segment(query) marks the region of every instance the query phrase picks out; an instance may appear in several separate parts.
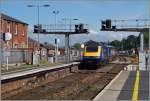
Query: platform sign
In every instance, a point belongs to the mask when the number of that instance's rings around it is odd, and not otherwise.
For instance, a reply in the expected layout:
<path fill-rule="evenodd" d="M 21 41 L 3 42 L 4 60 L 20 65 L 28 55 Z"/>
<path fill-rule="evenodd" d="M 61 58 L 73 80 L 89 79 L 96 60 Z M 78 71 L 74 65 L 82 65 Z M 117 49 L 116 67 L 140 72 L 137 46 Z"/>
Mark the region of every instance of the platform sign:
<path fill-rule="evenodd" d="M 145 59 L 145 52 L 139 52 L 139 69 L 142 70 L 146 70 Z"/>
<path fill-rule="evenodd" d="M 10 41 L 12 38 L 12 34 L 8 32 L 7 33 L 3 33 L 3 40 L 6 41 Z"/>

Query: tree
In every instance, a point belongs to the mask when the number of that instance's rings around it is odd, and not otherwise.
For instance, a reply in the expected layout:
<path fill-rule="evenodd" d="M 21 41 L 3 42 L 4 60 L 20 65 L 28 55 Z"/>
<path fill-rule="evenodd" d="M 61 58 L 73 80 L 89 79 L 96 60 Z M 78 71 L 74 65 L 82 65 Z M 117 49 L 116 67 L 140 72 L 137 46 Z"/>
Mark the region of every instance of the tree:
<path fill-rule="evenodd" d="M 127 40 L 126 47 L 127 45 L 126 49 L 129 50 L 133 48 L 137 48 L 138 46 L 138 37 L 133 35 L 131 35 L 127 37 L 126 42 Z"/>
<path fill-rule="evenodd" d="M 119 40 L 115 40 L 111 42 L 110 41 L 110 45 L 114 46 L 115 47 L 119 50 L 121 49 L 121 42 Z"/>
<path fill-rule="evenodd" d="M 148 47 L 149 39 L 149 33 L 148 32 L 144 32 L 144 41 L 145 47 Z"/>
<path fill-rule="evenodd" d="M 81 44 L 80 43 L 76 43 L 72 46 L 77 49 L 81 49 Z"/>
<path fill-rule="evenodd" d="M 118 50 L 122 50 L 122 48 L 123 48 L 123 50 L 129 50 L 134 48 L 134 49 L 137 49 L 138 46 L 138 37 L 133 35 L 128 36 L 128 37 L 121 40 L 121 41 L 115 40 L 111 42 L 111 45 L 115 46 Z M 123 47 L 122 47 L 123 46 Z"/>

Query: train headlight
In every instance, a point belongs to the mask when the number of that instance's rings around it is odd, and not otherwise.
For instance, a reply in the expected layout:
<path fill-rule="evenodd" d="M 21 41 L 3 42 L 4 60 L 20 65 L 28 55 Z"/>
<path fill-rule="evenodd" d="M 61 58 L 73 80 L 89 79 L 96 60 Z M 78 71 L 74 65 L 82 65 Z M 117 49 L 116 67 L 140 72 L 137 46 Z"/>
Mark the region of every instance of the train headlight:
<path fill-rule="evenodd" d="M 81 48 L 84 48 L 84 44 L 81 44 Z"/>

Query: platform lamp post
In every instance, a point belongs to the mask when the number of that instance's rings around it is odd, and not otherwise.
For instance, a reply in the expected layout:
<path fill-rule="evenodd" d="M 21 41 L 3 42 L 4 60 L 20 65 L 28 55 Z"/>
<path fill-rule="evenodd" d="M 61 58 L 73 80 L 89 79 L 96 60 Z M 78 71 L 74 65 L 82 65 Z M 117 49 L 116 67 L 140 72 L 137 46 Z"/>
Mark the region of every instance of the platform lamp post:
<path fill-rule="evenodd" d="M 71 30 L 73 23 L 73 21 L 77 21 L 79 19 L 73 18 L 75 19 L 70 19 L 70 33 L 72 29 Z M 70 46 L 69 49 L 69 55 L 68 59 L 69 57 L 69 63 L 71 59 L 71 55 L 70 52 L 71 48 Z M 70 38 L 70 42 L 69 43 L 71 47 L 71 37 Z M 73 58 L 72 59 L 73 61 Z"/>
<path fill-rule="evenodd" d="M 57 59 L 58 55 L 57 57 L 58 53 L 57 55 L 58 50 L 58 46 L 57 48 L 58 44 L 57 46 L 58 42 L 58 40 L 59 39 L 55 38 L 55 53 L 54 62 L 57 62 Z M 53 11 L 54 16 L 55 14 L 55 26 L 54 30 L 57 31 L 57 26 L 56 28 L 57 24 L 57 16 L 59 13 L 59 11 L 55 10 L 56 11 Z"/>
<path fill-rule="evenodd" d="M 50 5 L 48 4 L 41 5 L 37 4 L 38 5 L 27 5 L 27 7 L 33 7 L 37 8 L 37 23 L 39 27 L 39 17 L 40 16 L 39 12 L 40 14 L 39 9 L 42 7 L 50 7 Z M 40 64 L 40 45 L 39 38 L 40 40 L 39 35 L 40 34 L 39 29 L 37 35 L 38 33 L 38 50 L 37 48 L 38 54 L 38 64 Z"/>
<path fill-rule="evenodd" d="M 149 37 L 148 48 L 149 46 L 148 51 L 149 49 L 148 54 L 148 71 L 150 71 L 150 13 L 149 14 L 148 25 L 149 33 Z M 150 10 L 149 8 L 148 12 L 150 12 Z M 149 3 L 150 5 L 150 0 Z"/>
<path fill-rule="evenodd" d="M 148 65 L 148 69 L 150 72 L 150 13 L 149 14 L 149 25 L 148 23 L 149 27 L 149 49 L 148 56 L 149 54 Z M 150 11 L 150 10 L 149 8 L 149 13 Z M 150 5 L 150 0 L 149 3 Z"/>

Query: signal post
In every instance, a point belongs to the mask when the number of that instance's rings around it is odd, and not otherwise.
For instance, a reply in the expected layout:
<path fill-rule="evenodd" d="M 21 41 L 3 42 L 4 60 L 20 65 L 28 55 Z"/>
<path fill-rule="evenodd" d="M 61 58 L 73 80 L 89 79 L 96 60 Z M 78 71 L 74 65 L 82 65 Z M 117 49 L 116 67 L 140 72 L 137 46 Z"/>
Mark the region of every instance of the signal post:
<path fill-rule="evenodd" d="M 52 25 L 45 25 L 47 26 L 50 26 L 48 27 L 44 27 L 46 26 L 44 25 L 39 24 L 41 25 L 39 25 L 34 25 L 34 33 L 47 34 L 52 34 L 65 35 L 65 57 L 66 63 L 69 63 L 70 61 L 70 57 L 69 46 L 69 42 L 70 40 L 69 39 L 70 35 L 81 34 L 88 34 L 88 32 L 89 34 L 88 29 L 86 25 L 88 24 L 77 24 L 79 25 L 75 24 L 73 29 L 71 29 L 70 24 L 68 29 L 58 28 L 56 30 L 56 26 L 54 30 L 53 28 L 52 30 Z M 56 24 L 59 26 L 61 25 Z M 53 25 L 55 26 L 57 25 Z"/>

